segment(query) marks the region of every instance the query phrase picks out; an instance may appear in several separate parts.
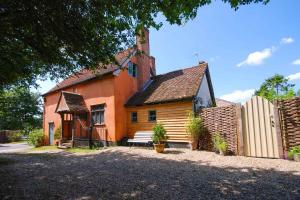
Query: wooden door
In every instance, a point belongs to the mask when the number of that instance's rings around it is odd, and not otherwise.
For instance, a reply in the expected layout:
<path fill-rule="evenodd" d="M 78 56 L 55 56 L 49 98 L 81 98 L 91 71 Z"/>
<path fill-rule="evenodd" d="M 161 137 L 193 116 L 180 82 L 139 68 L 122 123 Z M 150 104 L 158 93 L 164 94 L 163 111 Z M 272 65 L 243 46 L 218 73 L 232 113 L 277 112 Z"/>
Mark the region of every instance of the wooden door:
<path fill-rule="evenodd" d="M 280 158 L 280 143 L 278 135 L 281 132 L 278 132 L 275 122 L 275 118 L 274 105 L 266 99 L 256 96 L 255 96 L 248 100 L 242 107 L 243 134 L 244 148 L 244 152 L 245 156 L 259 157 L 274 158 Z"/>

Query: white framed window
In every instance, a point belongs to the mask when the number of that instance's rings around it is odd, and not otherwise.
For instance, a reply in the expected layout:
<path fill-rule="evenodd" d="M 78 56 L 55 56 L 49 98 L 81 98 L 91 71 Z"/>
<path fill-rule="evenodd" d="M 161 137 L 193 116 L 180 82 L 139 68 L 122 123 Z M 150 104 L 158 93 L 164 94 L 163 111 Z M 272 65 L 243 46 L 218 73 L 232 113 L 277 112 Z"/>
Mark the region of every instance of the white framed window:
<path fill-rule="evenodd" d="M 137 65 L 131 62 L 128 62 L 128 74 L 132 76 L 133 77 L 137 77 Z"/>
<path fill-rule="evenodd" d="M 91 106 L 92 122 L 94 124 L 104 124 L 104 113 L 105 109 L 104 108 L 104 104 L 98 104 L 100 105 L 95 105 Z"/>
<path fill-rule="evenodd" d="M 156 110 L 151 110 L 149 111 L 148 112 L 148 121 L 151 122 L 155 122 L 156 120 Z"/>
<path fill-rule="evenodd" d="M 137 112 L 131 112 L 131 122 L 136 123 L 138 120 Z"/>

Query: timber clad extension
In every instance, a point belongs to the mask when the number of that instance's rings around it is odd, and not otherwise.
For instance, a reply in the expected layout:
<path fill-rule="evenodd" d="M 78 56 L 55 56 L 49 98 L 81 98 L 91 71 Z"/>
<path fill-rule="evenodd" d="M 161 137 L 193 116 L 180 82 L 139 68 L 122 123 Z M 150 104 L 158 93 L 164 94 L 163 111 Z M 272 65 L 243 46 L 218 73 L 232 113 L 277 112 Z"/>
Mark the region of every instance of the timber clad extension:
<path fill-rule="evenodd" d="M 127 119 L 129 119 L 132 112 L 137 112 L 137 122 L 133 122 L 130 120 L 127 121 L 127 129 L 128 137 L 132 138 L 135 132 L 140 131 L 147 131 L 152 130 L 153 125 L 158 122 L 163 124 L 167 132 L 168 140 L 170 142 L 188 142 L 188 138 L 185 129 L 185 124 L 187 120 L 188 113 L 192 111 L 193 106 L 192 105 L 192 101 L 187 102 L 159 104 L 149 105 L 145 106 L 128 108 L 127 113 Z M 149 121 L 148 118 L 149 111 L 156 111 L 156 121 Z"/>
<path fill-rule="evenodd" d="M 43 125 L 46 138 L 44 142 L 49 143 L 49 127 L 54 125 L 54 129 L 62 126 L 62 140 L 81 141 L 103 141 L 113 143 L 119 142 L 124 138 L 132 138 L 137 131 L 151 131 L 154 124 L 158 122 L 163 123 L 167 131 L 169 138 L 168 142 L 187 142 L 188 139 L 184 129 L 184 125 L 187 119 L 187 115 L 189 111 L 197 110 L 201 107 L 209 107 L 215 103 L 214 95 L 207 63 L 203 62 L 196 66 L 160 75 L 156 75 L 155 58 L 150 56 L 149 35 L 148 31 L 144 30 L 144 38 L 137 37 L 137 45 L 117 54 L 116 59 L 120 65 L 109 65 L 93 71 L 86 69 L 76 73 L 63 81 L 43 95 L 44 99 L 44 120 Z"/>

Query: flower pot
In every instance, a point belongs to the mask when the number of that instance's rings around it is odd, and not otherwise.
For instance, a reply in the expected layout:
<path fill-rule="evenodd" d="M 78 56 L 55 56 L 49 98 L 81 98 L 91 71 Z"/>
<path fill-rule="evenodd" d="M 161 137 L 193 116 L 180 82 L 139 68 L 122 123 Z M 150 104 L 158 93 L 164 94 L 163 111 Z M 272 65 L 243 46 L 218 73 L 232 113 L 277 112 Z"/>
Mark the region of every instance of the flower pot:
<path fill-rule="evenodd" d="M 157 153 L 163 153 L 164 152 L 165 144 L 154 144 L 154 147 Z"/>
<path fill-rule="evenodd" d="M 196 150 L 197 149 L 199 140 L 194 139 L 192 140 L 191 140 L 189 144 L 190 144 L 190 149 L 192 150 Z"/>
<path fill-rule="evenodd" d="M 296 162 L 300 162 L 300 154 L 296 153 L 294 155 L 294 159 Z"/>
<path fill-rule="evenodd" d="M 55 140 L 55 146 L 59 146 L 59 140 Z"/>

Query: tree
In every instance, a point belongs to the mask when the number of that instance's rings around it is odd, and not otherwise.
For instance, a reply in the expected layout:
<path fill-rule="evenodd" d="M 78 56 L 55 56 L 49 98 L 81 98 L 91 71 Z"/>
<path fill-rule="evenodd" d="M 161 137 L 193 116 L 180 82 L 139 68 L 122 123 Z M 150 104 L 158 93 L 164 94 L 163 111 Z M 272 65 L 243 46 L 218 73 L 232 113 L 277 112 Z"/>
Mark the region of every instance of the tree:
<path fill-rule="evenodd" d="M 297 93 L 297 96 L 300 97 L 300 88 Z"/>
<path fill-rule="evenodd" d="M 23 130 L 25 133 L 34 128 L 40 128 L 42 123 L 42 119 L 41 114 L 42 114 L 40 106 L 41 106 L 41 102 L 38 94 L 30 92 L 29 88 L 23 87 L 13 87 L 9 89 L 0 92 L 0 130 L 6 129 L 11 130 Z"/>
<path fill-rule="evenodd" d="M 163 24 L 157 21 L 156 16 L 161 13 L 165 16 L 167 21 L 171 24 L 181 24 L 196 17 L 198 8 L 211 3 L 211 0 L 175 1 L 157 0 L 151 1 L 137 0 L 138 1 L 127 0 L 117 1 L 105 0 L 2 0 L 0 5 L 0 87 L 14 83 L 21 83 L 34 84 L 37 78 L 48 76 L 52 79 L 62 78 L 80 69 L 85 68 L 95 69 L 100 63 L 104 64 L 115 62 L 114 55 L 119 51 L 133 44 L 135 34 L 140 32 L 142 27 L 159 29 Z M 229 3 L 233 9 L 237 9 L 242 5 L 253 3 L 260 3 L 267 4 L 270 0 L 221 0 L 225 3 Z"/>
<path fill-rule="evenodd" d="M 295 95 L 294 86 L 296 85 L 288 83 L 288 79 L 281 75 L 277 74 L 275 74 L 275 75 L 267 79 L 263 83 L 260 87 L 259 90 L 255 91 L 255 95 L 263 97 L 269 100 L 270 101 L 272 101 L 276 99 L 286 99 L 294 97 Z"/>

